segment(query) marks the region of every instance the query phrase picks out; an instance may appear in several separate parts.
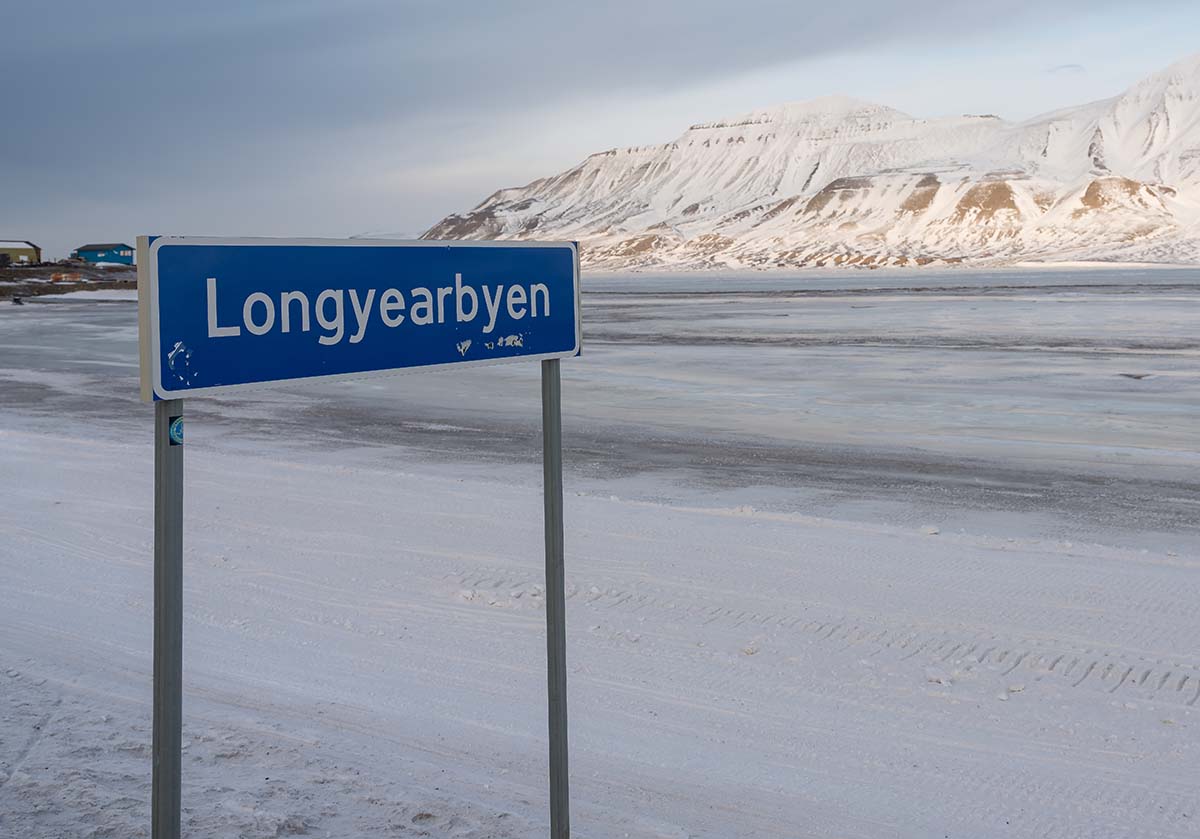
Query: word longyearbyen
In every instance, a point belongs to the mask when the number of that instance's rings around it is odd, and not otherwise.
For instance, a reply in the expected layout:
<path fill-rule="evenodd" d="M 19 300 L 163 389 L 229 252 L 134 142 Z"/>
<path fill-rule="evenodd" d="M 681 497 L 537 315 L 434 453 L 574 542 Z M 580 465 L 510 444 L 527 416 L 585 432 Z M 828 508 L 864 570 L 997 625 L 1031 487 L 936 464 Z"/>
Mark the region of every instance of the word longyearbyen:
<path fill-rule="evenodd" d="M 373 321 L 387 328 L 396 328 L 407 322 L 419 326 L 456 322 L 468 323 L 481 319 L 483 334 L 492 334 L 503 306 L 509 317 L 515 320 L 550 316 L 550 292 L 544 283 L 479 285 L 464 284 L 461 273 L 456 273 L 454 286 L 411 288 L 408 297 L 398 288 L 374 289 L 328 288 L 319 292 L 313 300 L 304 291 L 294 290 L 279 292 L 278 299 L 262 291 L 254 291 L 245 297 L 241 307 L 241 324 L 220 324 L 218 316 L 219 277 L 207 277 L 207 325 L 209 338 L 239 337 L 243 330 L 252 335 L 264 335 L 277 329 L 281 333 L 313 331 L 314 321 L 320 333 L 316 341 L 325 346 L 337 345 L 347 336 L 350 344 L 361 343 Z"/>

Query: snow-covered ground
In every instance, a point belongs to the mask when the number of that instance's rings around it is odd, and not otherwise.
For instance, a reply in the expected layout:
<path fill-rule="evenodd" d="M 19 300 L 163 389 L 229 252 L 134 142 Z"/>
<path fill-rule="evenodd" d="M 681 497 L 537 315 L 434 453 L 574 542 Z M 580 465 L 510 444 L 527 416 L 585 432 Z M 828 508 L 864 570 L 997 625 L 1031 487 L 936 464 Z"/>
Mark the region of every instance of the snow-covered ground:
<path fill-rule="evenodd" d="M 48 296 L 45 302 L 68 300 L 115 301 L 137 301 L 137 291 L 135 286 L 125 289 L 90 289 L 68 292 L 64 294 Z"/>
<path fill-rule="evenodd" d="M 585 296 L 585 355 L 564 364 L 569 665 L 574 831 L 580 837 L 1190 837 L 1200 835 L 1200 323 L 1200 283 L 1193 272 L 1024 272 L 738 278 L 596 278 Z M 536 836 L 545 835 L 545 705 L 537 365 L 513 366 L 266 391 L 238 401 L 193 399 L 187 406 L 184 824 L 191 836 Z M 151 596 L 151 411 L 136 401 L 135 305 L 127 301 L 60 299 L 0 311 L 0 836 L 148 836 Z"/>

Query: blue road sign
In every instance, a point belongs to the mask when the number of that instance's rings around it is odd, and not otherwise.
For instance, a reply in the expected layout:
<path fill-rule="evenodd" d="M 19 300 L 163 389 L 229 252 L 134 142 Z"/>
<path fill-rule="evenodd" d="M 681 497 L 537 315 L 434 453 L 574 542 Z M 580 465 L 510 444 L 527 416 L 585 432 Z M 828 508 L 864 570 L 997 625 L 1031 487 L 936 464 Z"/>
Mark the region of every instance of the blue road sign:
<path fill-rule="evenodd" d="M 139 239 L 139 294 L 143 399 L 167 399 L 222 393 L 233 388 L 294 380 L 332 379 L 417 368 L 475 365 L 522 359 L 550 359 L 578 355 L 581 343 L 577 247 L 572 243 L 234 239 L 163 237 Z"/>

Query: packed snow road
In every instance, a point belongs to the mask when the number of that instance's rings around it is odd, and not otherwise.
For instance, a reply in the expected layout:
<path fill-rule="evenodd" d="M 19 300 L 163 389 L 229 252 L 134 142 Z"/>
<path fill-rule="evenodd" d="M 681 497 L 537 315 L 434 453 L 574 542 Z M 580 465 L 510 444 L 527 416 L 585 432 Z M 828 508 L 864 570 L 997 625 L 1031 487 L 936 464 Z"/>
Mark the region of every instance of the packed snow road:
<path fill-rule="evenodd" d="M 1186 271 L 976 275 L 955 272 L 769 279 L 601 278 L 585 294 L 585 356 L 564 364 L 573 818 L 577 836 L 1179 837 L 1200 835 L 1200 434 L 1200 283 Z M 543 836 L 546 816 L 543 632 L 536 364 L 266 391 L 245 400 L 188 402 L 184 824 L 195 836 Z M 0 311 L 0 836 L 148 835 L 151 413 L 137 402 L 134 304 L 73 298 Z"/>

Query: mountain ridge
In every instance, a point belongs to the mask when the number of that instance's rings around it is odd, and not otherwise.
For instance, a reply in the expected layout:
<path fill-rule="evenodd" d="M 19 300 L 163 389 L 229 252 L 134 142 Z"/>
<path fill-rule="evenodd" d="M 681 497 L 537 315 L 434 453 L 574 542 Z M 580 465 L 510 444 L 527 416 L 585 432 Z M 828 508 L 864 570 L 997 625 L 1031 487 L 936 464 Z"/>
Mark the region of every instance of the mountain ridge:
<path fill-rule="evenodd" d="M 1200 262 L 1200 57 L 1197 53 L 1147 77 L 1116 96 L 1012 122 L 988 114 L 919 118 L 883 105 L 839 95 L 782 104 L 691 126 L 671 142 L 598 151 L 566 171 L 494 192 L 472 210 L 445 217 L 421 236 L 427 239 L 572 239 L 580 241 L 583 262 L 598 268 L 767 268 L 1077 261 Z"/>

